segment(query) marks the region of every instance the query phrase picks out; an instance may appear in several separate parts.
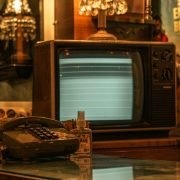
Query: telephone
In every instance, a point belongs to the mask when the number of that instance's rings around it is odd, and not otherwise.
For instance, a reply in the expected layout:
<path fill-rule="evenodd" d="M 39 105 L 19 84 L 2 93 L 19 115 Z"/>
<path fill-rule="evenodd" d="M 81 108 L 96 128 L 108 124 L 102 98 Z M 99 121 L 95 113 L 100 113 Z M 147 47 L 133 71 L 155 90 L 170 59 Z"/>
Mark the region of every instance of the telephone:
<path fill-rule="evenodd" d="M 61 156 L 65 156 L 74 153 L 79 147 L 79 142 L 78 138 L 65 129 L 63 125 L 60 121 L 50 119 L 43 117 L 32 116 L 28 117 L 21 117 L 13 119 L 5 123 L 1 128 L 1 135 L 3 146 L 5 147 L 7 154 L 11 157 L 21 159 L 29 159 L 45 157 Z"/>

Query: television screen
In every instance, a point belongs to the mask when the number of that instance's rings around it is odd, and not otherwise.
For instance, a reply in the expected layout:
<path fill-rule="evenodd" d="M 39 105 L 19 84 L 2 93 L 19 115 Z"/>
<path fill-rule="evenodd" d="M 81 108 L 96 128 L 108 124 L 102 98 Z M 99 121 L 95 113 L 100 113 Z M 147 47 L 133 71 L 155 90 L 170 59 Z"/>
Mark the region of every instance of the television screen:
<path fill-rule="evenodd" d="M 59 58 L 59 99 L 60 103 L 59 108 L 59 120 L 64 121 L 71 119 L 76 119 L 78 111 L 84 111 L 87 120 L 92 121 L 95 123 L 100 123 L 100 121 L 104 121 L 105 125 L 111 119 L 111 123 L 117 121 L 134 121 L 140 118 L 142 108 L 134 108 L 136 104 L 141 107 L 143 103 L 143 93 L 144 89 L 143 85 L 143 74 L 140 54 L 136 52 L 120 52 L 112 51 L 108 52 L 94 51 L 93 55 L 90 51 L 73 51 L 61 50 Z"/>
<path fill-rule="evenodd" d="M 133 105 L 133 87 L 132 64 L 132 59 L 123 57 L 121 58 L 78 58 L 74 59 L 68 58 L 64 59 L 60 59 L 60 119 L 63 120 L 71 119 L 77 115 L 77 111 L 85 111 L 87 119 L 94 120 L 107 120 L 111 119 L 114 120 L 125 119 L 130 120 L 132 119 Z"/>

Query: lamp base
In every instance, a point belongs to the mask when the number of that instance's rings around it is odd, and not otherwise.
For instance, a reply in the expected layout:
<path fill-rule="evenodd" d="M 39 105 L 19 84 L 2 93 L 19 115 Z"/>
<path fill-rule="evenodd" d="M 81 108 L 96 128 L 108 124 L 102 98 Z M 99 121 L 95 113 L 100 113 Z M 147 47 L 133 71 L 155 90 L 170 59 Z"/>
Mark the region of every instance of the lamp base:
<path fill-rule="evenodd" d="M 112 34 L 109 33 L 105 30 L 98 30 L 98 32 L 89 36 L 88 39 L 89 40 L 117 40 L 117 37 Z"/>

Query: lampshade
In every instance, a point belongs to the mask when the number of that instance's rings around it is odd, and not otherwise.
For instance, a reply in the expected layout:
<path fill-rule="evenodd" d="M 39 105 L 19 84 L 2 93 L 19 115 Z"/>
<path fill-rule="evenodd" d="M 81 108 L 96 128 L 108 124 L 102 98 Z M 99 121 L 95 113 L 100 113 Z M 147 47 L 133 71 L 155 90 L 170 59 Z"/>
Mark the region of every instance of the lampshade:
<path fill-rule="evenodd" d="M 85 15 L 98 16 L 98 29 L 99 31 L 95 34 L 90 36 L 89 39 L 97 39 L 110 40 L 117 39 L 114 35 L 107 33 L 105 29 L 106 29 L 106 16 L 108 16 L 124 14 L 126 13 L 128 9 L 128 5 L 126 1 L 124 0 L 80 0 L 80 4 L 79 13 L 81 15 Z"/>

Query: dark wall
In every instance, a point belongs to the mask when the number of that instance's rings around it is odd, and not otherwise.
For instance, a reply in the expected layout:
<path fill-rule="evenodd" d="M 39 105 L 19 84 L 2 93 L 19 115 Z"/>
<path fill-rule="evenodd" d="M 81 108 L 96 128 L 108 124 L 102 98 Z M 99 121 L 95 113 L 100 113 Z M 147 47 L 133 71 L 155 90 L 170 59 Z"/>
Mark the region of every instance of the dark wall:
<path fill-rule="evenodd" d="M 161 1 L 159 0 L 152 0 L 152 13 L 153 17 L 155 15 L 161 15 Z"/>

